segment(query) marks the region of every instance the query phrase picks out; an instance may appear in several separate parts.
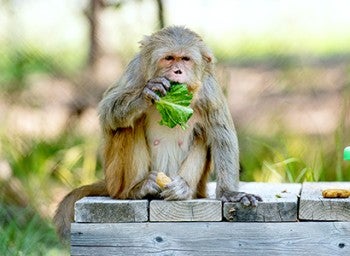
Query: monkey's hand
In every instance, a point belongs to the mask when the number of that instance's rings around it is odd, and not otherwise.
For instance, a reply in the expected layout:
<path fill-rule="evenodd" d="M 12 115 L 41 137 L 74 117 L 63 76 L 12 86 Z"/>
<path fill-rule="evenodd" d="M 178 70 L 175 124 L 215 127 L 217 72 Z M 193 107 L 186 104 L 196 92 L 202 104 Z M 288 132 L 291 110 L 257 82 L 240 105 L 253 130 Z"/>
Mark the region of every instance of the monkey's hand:
<path fill-rule="evenodd" d="M 135 189 L 139 191 L 133 191 L 136 195 L 137 193 L 137 198 L 144 198 L 149 196 L 152 197 L 159 197 L 161 190 L 160 186 L 157 184 L 156 179 L 158 172 L 154 171 L 151 171 L 149 175 L 149 176 Z"/>
<path fill-rule="evenodd" d="M 191 199 L 193 196 L 193 192 L 192 190 L 187 183 L 182 177 L 178 176 L 176 176 L 173 180 L 173 181 L 166 185 L 162 193 L 161 192 L 161 197 L 168 201 L 173 200 L 182 200 Z"/>
<path fill-rule="evenodd" d="M 167 78 L 163 77 L 159 77 L 152 79 L 147 82 L 145 87 L 143 91 L 143 97 L 149 102 L 154 103 L 154 102 L 159 100 L 161 98 L 156 94 L 158 93 L 163 96 L 165 96 L 167 92 L 170 88 L 170 82 Z"/>
<path fill-rule="evenodd" d="M 223 192 L 222 195 L 219 195 L 220 200 L 224 202 L 239 202 L 243 204 L 245 206 L 251 206 L 256 207 L 259 201 L 260 201 L 261 203 L 262 199 L 261 197 L 257 195 L 240 192 L 229 191 L 227 192 Z"/>

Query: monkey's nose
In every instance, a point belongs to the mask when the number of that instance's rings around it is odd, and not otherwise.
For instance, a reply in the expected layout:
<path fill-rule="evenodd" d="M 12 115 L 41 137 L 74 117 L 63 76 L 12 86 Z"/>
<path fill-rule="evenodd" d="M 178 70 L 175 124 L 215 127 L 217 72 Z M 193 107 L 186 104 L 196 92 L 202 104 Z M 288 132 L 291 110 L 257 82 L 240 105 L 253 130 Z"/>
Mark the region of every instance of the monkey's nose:
<path fill-rule="evenodd" d="M 174 73 L 177 74 L 182 74 L 182 72 L 179 68 L 178 70 L 175 70 Z"/>

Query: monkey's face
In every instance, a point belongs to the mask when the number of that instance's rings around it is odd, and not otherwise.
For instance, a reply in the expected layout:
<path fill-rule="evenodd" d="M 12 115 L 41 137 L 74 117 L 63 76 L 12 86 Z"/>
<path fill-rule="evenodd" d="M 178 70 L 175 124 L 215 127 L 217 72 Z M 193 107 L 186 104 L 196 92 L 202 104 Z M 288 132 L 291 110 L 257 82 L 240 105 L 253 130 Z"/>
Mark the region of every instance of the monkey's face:
<path fill-rule="evenodd" d="M 177 54 L 173 53 L 171 54 L 167 54 L 159 60 L 158 65 L 158 70 L 159 70 L 161 74 L 160 75 L 164 76 L 170 80 L 171 81 L 182 83 L 191 83 L 193 82 L 194 70 L 193 72 L 194 67 L 194 63 L 192 59 L 189 55 L 183 54 Z"/>
<path fill-rule="evenodd" d="M 141 65 L 144 72 L 145 80 L 146 81 L 160 76 L 165 77 L 171 81 L 187 84 L 189 90 L 194 92 L 201 87 L 201 82 L 205 73 L 211 73 L 213 63 L 212 62 L 213 57 L 211 52 L 206 46 L 200 37 L 192 31 L 182 27 L 170 27 L 159 31 L 150 36 L 144 38 L 141 42 L 141 50 L 140 54 L 142 63 Z"/>

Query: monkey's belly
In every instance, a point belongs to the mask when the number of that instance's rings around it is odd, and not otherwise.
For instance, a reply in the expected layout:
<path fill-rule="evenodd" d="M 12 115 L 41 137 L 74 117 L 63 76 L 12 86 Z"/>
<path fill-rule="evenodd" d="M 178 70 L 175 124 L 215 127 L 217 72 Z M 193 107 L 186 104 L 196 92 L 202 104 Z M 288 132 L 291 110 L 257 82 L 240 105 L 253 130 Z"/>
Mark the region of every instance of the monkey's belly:
<path fill-rule="evenodd" d="M 164 126 L 159 125 L 160 115 L 157 119 L 157 113 L 153 112 L 149 117 L 147 124 L 146 131 L 147 141 L 150 149 L 151 163 L 151 171 L 165 172 L 168 176 L 173 177 L 177 174 L 180 168 L 182 163 L 188 155 L 191 138 L 191 133 L 192 129 L 188 127 L 185 131 L 179 127 L 171 128 Z"/>

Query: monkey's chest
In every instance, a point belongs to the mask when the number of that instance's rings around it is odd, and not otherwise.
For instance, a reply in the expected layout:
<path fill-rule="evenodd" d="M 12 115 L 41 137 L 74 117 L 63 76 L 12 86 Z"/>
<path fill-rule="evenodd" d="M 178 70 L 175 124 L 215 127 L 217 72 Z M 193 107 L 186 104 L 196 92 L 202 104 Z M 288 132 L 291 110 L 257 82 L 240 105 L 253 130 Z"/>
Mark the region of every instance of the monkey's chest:
<path fill-rule="evenodd" d="M 182 163 L 186 158 L 189 151 L 190 145 L 192 141 L 192 128 L 191 126 L 185 130 L 184 130 L 179 127 L 169 128 L 169 127 L 160 125 L 159 122 L 162 119 L 157 111 L 152 111 L 147 115 L 146 128 L 146 137 L 150 152 L 151 160 L 151 165 L 152 171 L 159 171 L 163 172 L 172 177 L 174 177 L 178 172 Z"/>

